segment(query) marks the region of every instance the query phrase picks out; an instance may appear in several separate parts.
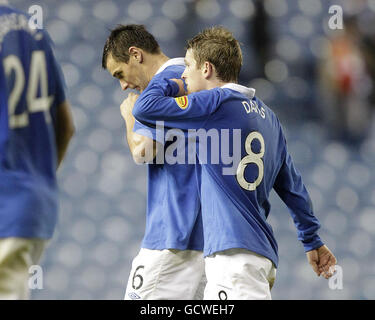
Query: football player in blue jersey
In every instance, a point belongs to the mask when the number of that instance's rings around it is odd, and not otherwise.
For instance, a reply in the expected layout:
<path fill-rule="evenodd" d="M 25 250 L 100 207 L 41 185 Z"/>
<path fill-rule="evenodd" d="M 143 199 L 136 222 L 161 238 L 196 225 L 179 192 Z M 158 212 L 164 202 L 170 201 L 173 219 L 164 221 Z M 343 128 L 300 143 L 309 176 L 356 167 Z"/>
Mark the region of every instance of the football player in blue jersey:
<path fill-rule="evenodd" d="M 155 128 L 150 128 L 135 120 L 130 109 L 126 107 L 134 96 L 130 95 L 121 106 L 121 113 L 125 121 L 128 144 L 134 160 L 138 163 L 148 162 L 148 196 L 146 220 L 146 228 L 140 251 L 133 261 L 124 299 L 195 299 L 199 294 L 200 282 L 204 275 L 203 242 L 202 223 L 194 165 L 173 165 L 152 163 L 158 149 L 163 153 L 168 144 L 163 145 L 156 142 L 160 139 Z M 170 59 L 163 53 L 154 37 L 141 25 L 118 25 L 110 34 L 104 46 L 102 64 L 103 68 L 107 69 L 112 76 L 118 79 L 123 90 L 132 89 L 140 91 L 141 95 L 147 93 L 147 88 L 165 84 L 161 80 L 165 78 L 180 78 L 184 69 L 184 63 L 183 58 Z M 164 135 L 160 138 L 164 141 Z"/>
<path fill-rule="evenodd" d="M 133 110 L 133 114 L 137 120 L 152 127 L 159 121 L 163 121 L 165 127 L 183 129 L 198 140 L 197 153 L 201 165 L 198 175 L 202 212 L 204 236 L 204 252 L 206 268 L 207 283 L 204 299 L 271 299 L 271 289 L 275 278 L 278 261 L 277 243 L 271 226 L 266 220 L 270 212 L 269 194 L 273 188 L 288 207 L 296 227 L 299 239 L 303 244 L 308 260 L 316 274 L 328 278 L 332 275 L 336 258 L 320 238 L 318 234 L 320 223 L 314 215 L 310 198 L 300 175 L 295 167 L 288 151 L 284 134 L 277 116 L 255 94 L 254 89 L 241 86 L 237 82 L 242 62 L 242 52 L 238 42 L 229 31 L 221 27 L 213 27 L 203 31 L 188 42 L 185 60 L 186 68 L 182 76 L 186 83 L 189 95 L 177 98 L 184 90 L 184 85 L 181 80 L 164 79 L 164 84 L 151 86 L 136 100 Z M 233 160 L 230 164 L 224 156 L 226 149 Z M 207 132 L 211 132 L 209 140 Z"/>
<path fill-rule="evenodd" d="M 65 97 L 61 71 L 54 57 L 50 40 L 46 31 L 29 29 L 29 16 L 9 7 L 2 2 L 0 6 L 0 178 L 0 299 L 28 299 L 30 293 L 28 285 L 30 267 L 38 263 L 48 241 L 53 235 L 58 213 L 58 191 L 56 179 L 56 171 L 64 157 L 69 142 L 74 130 L 70 107 Z"/>

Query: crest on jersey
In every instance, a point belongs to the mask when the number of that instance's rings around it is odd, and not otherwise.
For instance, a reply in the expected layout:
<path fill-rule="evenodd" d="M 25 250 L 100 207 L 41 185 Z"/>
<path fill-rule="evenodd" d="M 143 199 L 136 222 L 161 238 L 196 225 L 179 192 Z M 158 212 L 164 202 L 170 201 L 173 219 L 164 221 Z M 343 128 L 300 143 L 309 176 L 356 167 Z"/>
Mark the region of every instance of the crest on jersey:
<path fill-rule="evenodd" d="M 188 97 L 186 96 L 181 96 L 183 97 L 179 97 L 175 98 L 175 100 L 178 106 L 182 109 L 186 109 L 188 105 Z"/>

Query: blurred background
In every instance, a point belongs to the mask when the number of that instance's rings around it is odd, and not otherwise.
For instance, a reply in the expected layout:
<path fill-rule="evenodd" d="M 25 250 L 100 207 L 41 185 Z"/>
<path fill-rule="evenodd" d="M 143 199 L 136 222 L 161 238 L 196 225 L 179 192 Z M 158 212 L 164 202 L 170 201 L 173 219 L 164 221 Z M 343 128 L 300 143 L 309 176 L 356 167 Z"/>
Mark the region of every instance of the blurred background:
<path fill-rule="evenodd" d="M 32 299 L 122 299 L 133 259 L 138 252 L 144 232 L 146 203 L 146 167 L 134 164 L 127 148 L 124 125 L 119 112 L 119 105 L 128 93 L 122 92 L 117 81 L 101 68 L 102 50 L 110 29 L 117 24 L 143 23 L 159 42 L 163 51 L 170 57 L 184 56 L 185 41 L 205 27 L 219 24 L 228 27 L 242 43 L 244 62 L 240 82 L 256 89 L 256 95 L 275 111 L 285 128 L 289 149 L 310 193 L 316 214 L 322 225 L 320 236 L 336 256 L 343 271 L 343 290 L 331 290 L 326 279 L 316 277 L 309 265 L 287 209 L 274 192 L 271 197 L 272 208 L 269 220 L 279 244 L 280 263 L 273 293 L 273 299 L 375 299 L 375 117 L 375 0 L 231 0 L 151 0 L 121 1 L 117 0 L 43 1 L 10 0 L 12 6 L 27 12 L 31 5 L 40 5 L 43 10 L 44 25 L 55 43 L 55 53 L 65 75 L 68 97 L 73 107 L 76 133 L 59 177 L 61 192 L 59 222 L 53 239 L 43 258 L 44 289 L 32 291 Z M 331 5 L 341 5 L 344 15 L 343 29 L 331 30 L 329 26 Z"/>

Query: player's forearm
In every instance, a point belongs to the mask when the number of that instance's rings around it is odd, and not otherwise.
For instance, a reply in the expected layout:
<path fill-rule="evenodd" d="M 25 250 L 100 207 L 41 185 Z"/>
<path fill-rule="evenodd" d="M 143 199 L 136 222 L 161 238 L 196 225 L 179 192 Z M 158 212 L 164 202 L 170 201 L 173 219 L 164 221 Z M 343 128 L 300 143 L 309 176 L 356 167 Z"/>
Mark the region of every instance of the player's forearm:
<path fill-rule="evenodd" d="M 72 137 L 74 134 L 75 130 L 69 104 L 66 101 L 57 107 L 57 118 L 55 128 L 55 134 L 57 154 L 57 168 L 59 168 L 65 156 L 67 149 Z"/>
<path fill-rule="evenodd" d="M 289 209 L 292 218 L 297 230 L 299 240 L 302 241 L 306 251 L 312 250 L 323 244 L 318 235 L 318 231 L 320 227 L 320 223 L 314 214 L 310 197 L 300 175 L 295 168 L 289 154 L 287 153 L 284 163 L 280 170 L 275 182 L 274 189 Z"/>
<path fill-rule="evenodd" d="M 186 96 L 175 98 L 171 96 L 166 96 L 165 93 L 175 94 L 179 92 L 179 88 L 178 84 L 171 80 L 163 80 L 168 84 L 163 86 L 154 84 L 153 86 L 147 88 L 138 99 L 133 109 L 133 114 L 136 119 L 143 123 L 155 125 L 157 121 L 164 121 L 165 126 L 184 130 L 195 129 L 199 129 L 211 114 L 214 113 L 221 104 L 225 95 L 222 89 L 218 88 L 214 88 L 211 90 L 206 90 L 192 93 Z"/>
<path fill-rule="evenodd" d="M 74 130 L 71 130 L 67 131 L 63 130 L 60 132 L 61 133 L 56 135 L 57 155 L 57 168 L 59 168 L 62 162 L 65 157 L 65 155 L 72 137 L 74 134 Z"/>
<path fill-rule="evenodd" d="M 156 155 L 157 150 L 155 142 L 151 139 L 147 137 L 140 135 L 133 131 L 135 122 L 134 116 L 130 112 L 125 114 L 124 118 L 126 126 L 127 141 L 134 161 L 138 164 L 140 164 L 152 162 Z"/>
<path fill-rule="evenodd" d="M 180 119 L 181 117 L 178 110 L 176 107 L 177 105 L 174 96 L 177 96 L 179 92 L 179 85 L 175 81 L 164 79 L 161 83 L 152 85 L 139 97 L 137 102 L 133 109 L 133 114 L 138 121 L 148 122 L 159 121 L 157 120 L 164 121 L 170 119 Z"/>
<path fill-rule="evenodd" d="M 136 147 L 139 142 L 140 142 L 133 131 L 135 122 L 135 118 L 133 116 L 130 112 L 127 112 L 125 116 L 123 117 L 125 122 L 126 130 L 126 136 L 129 148 L 132 154 L 133 154 Z"/>

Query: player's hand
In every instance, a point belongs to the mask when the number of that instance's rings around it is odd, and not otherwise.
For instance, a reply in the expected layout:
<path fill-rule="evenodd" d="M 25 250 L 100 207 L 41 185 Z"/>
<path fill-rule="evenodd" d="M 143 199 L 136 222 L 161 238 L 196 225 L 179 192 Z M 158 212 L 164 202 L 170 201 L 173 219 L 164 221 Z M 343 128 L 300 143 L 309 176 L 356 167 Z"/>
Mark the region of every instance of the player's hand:
<path fill-rule="evenodd" d="M 122 103 L 120 107 L 121 114 L 124 119 L 124 120 L 132 114 L 132 111 L 135 103 L 139 96 L 139 95 L 132 92 L 130 92 L 127 97 Z"/>
<path fill-rule="evenodd" d="M 187 94 L 187 92 L 185 90 L 184 83 L 182 79 L 169 79 L 177 83 L 179 87 L 179 91 L 177 97 L 183 96 Z"/>
<path fill-rule="evenodd" d="M 312 267 L 314 271 L 318 276 L 322 275 L 326 279 L 330 278 L 333 274 L 335 270 L 335 266 L 337 261 L 335 257 L 331 251 L 330 251 L 326 245 L 324 245 L 319 248 L 306 253 L 308 261 Z"/>

